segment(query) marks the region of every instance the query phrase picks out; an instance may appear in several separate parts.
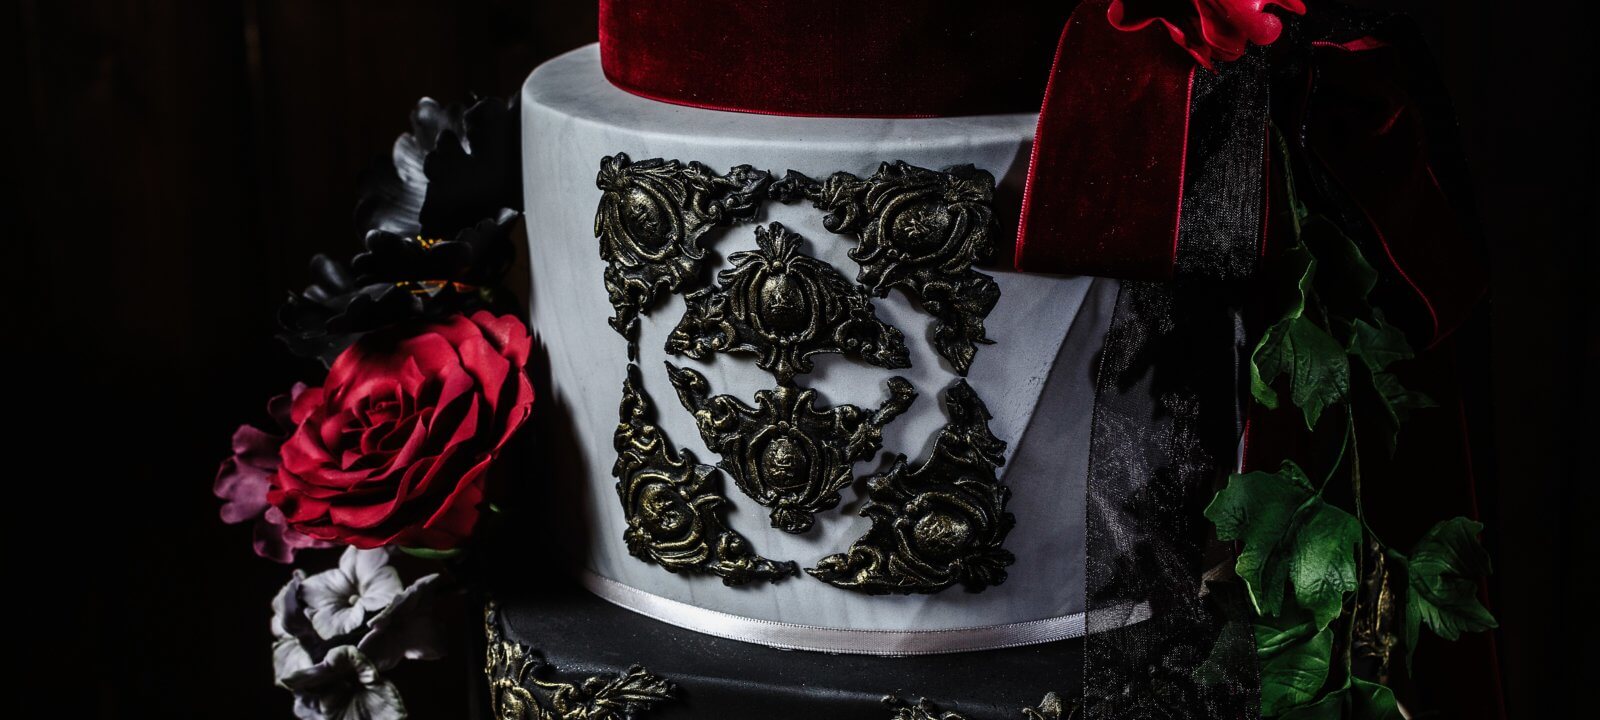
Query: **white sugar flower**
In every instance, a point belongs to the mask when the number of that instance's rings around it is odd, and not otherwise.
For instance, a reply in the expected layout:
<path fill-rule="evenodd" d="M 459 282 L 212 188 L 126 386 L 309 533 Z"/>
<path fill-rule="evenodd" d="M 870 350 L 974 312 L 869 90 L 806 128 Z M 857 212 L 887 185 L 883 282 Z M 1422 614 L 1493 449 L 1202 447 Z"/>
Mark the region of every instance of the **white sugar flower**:
<path fill-rule="evenodd" d="M 386 552 L 347 550 L 338 568 L 309 577 L 297 570 L 272 601 L 273 665 L 275 682 L 295 694 L 295 715 L 303 720 L 399 720 L 407 716 L 396 686 L 380 676 L 406 659 L 433 659 L 444 652 L 435 605 L 444 585 L 439 575 L 427 575 L 401 590 L 398 574 L 388 565 Z"/>
<path fill-rule="evenodd" d="M 295 694 L 294 714 L 302 720 L 403 720 L 407 715 L 401 696 L 393 684 L 381 676 L 376 665 L 353 646 L 343 645 L 331 649 L 322 662 L 292 673 L 282 680 Z"/>
<path fill-rule="evenodd" d="M 331 640 L 352 633 L 361 628 L 369 616 L 387 607 L 403 588 L 398 572 L 388 564 L 388 552 L 382 549 L 360 550 L 350 546 L 344 553 L 337 568 L 310 576 L 301 584 L 301 594 L 314 630 L 323 639 Z"/>

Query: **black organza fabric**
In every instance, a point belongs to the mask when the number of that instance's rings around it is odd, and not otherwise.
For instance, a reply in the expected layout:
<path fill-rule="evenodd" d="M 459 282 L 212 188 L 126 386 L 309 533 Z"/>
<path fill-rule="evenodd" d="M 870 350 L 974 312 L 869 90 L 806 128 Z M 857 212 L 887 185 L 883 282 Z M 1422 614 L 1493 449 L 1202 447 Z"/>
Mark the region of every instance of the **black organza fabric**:
<path fill-rule="evenodd" d="M 1203 579 L 1209 530 L 1200 511 L 1233 464 L 1241 426 L 1237 388 L 1243 344 L 1239 311 L 1224 288 L 1183 283 L 1129 283 L 1122 286 L 1099 363 L 1086 502 L 1086 588 L 1089 612 L 1084 655 L 1084 718 L 1244 718 L 1256 716 L 1258 685 L 1250 625 L 1228 622 L 1244 615 L 1239 598 L 1208 591 Z"/>

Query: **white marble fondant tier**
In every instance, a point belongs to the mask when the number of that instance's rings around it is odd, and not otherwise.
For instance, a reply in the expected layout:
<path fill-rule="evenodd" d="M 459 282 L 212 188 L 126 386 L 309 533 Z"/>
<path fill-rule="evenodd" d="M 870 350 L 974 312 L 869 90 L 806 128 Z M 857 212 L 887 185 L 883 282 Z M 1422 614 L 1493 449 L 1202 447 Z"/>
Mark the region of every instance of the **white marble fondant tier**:
<path fill-rule="evenodd" d="M 624 93 L 603 79 L 595 45 L 556 58 L 536 69 L 523 88 L 524 177 L 531 256 L 531 320 L 539 344 L 547 348 L 551 393 L 538 399 L 569 414 L 581 471 L 587 497 L 588 567 L 595 575 L 674 601 L 747 618 L 828 628 L 923 631 L 982 627 L 1055 618 L 1083 611 L 1084 503 L 1095 356 L 1100 348 L 1117 290 L 1113 282 L 1099 279 L 1029 275 L 991 270 L 1003 293 L 986 326 L 994 345 L 981 345 L 967 379 L 993 415 L 991 430 L 1008 445 L 1002 479 L 1011 489 L 1016 526 L 1004 545 L 1017 556 L 1006 583 L 975 594 L 954 587 L 933 595 L 868 596 L 836 588 L 803 574 L 780 583 L 727 587 L 712 575 L 674 575 L 629 555 L 623 541 L 625 519 L 614 487 L 612 439 L 628 360 L 625 341 L 606 324 L 611 315 L 593 228 L 600 193 L 594 181 L 602 157 L 623 151 L 636 161 L 655 157 L 703 162 L 718 173 L 743 163 L 780 174 L 791 168 L 818 179 L 840 170 L 867 177 L 882 162 L 897 160 L 935 169 L 968 162 L 993 173 L 1015 202 L 1034 128 L 1033 115 L 916 119 L 817 119 L 730 113 L 671 105 Z M 875 407 L 885 396 L 884 381 L 895 374 L 909 379 L 920 395 L 911 410 L 885 428 L 884 453 L 855 467 L 858 478 L 887 467 L 894 453 L 923 458 L 946 420 L 941 395 L 959 377 L 928 343 L 932 319 L 898 291 L 874 302 L 880 317 L 905 332 L 913 367 L 888 371 L 835 355 L 817 356 L 816 370 L 795 380 L 820 392 L 824 401 Z M 710 465 L 715 463 L 667 380 L 663 359 L 704 372 L 713 390 L 749 400 L 776 383 L 746 355 L 717 355 L 709 362 L 667 356 L 663 348 L 668 333 L 684 313 L 683 298 L 675 296 L 641 320 L 640 362 L 644 386 L 671 441 Z M 826 555 L 843 551 L 867 530 L 860 482 L 844 491 L 841 507 L 820 513 L 815 528 L 801 536 L 770 528 L 767 510 L 741 494 L 724 474 L 723 490 L 734 506 L 728 521 L 764 556 L 809 567 Z M 757 221 L 778 221 L 805 238 L 804 250 L 854 278 L 853 239 L 827 232 L 810 203 L 768 204 Z M 740 250 L 755 249 L 752 222 L 707 235 L 717 263 Z"/>

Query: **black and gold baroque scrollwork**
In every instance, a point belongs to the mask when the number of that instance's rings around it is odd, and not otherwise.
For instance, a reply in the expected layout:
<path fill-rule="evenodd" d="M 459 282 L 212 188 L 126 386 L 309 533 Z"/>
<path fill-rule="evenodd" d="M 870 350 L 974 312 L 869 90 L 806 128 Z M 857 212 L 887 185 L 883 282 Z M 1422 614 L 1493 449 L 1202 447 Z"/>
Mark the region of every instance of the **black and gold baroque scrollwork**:
<path fill-rule="evenodd" d="M 911 366 L 901 331 L 879 320 L 867 293 L 838 273 L 832 266 L 800 252 L 801 238 L 777 222 L 755 230 L 759 250 L 731 255 L 732 268 L 718 274 L 722 286 L 697 291 L 686 296 L 687 311 L 666 342 L 666 351 L 703 360 L 714 352 L 745 352 L 758 354 L 757 366 L 773 374 L 780 383 L 787 383 L 797 374 L 812 371 L 811 356 L 822 353 L 848 354 L 880 368 L 903 368 Z"/>
<path fill-rule="evenodd" d="M 1003 464 L 1005 444 L 987 428 L 990 416 L 982 401 L 964 380 L 945 392 L 945 405 L 951 420 L 939 433 L 931 456 L 913 468 L 901 454 L 888 471 L 870 476 L 867 481 L 869 502 L 859 513 L 872 521 L 870 529 L 845 552 L 825 557 L 806 572 L 830 584 L 870 594 L 933 593 L 958 583 L 972 593 L 1003 582 L 1015 557 L 1001 545 L 1014 524 L 1014 516 L 1005 509 L 1011 491 L 997 479 L 996 469 Z"/>
<path fill-rule="evenodd" d="M 613 676 L 593 676 L 574 684 L 539 677 L 550 668 L 538 654 L 502 637 L 495 605 L 486 605 L 484 616 L 487 645 L 485 663 L 490 705 L 495 720 L 636 720 L 657 704 L 672 700 L 678 690 L 674 684 L 635 665 Z"/>
<path fill-rule="evenodd" d="M 877 410 L 870 411 L 851 405 L 817 409 L 815 390 L 788 386 L 756 392 L 754 408 L 730 395 L 713 395 L 705 377 L 696 371 L 667 364 L 668 375 L 684 407 L 692 413 L 706 446 L 721 456 L 720 466 L 731 474 L 742 492 L 771 510 L 772 526 L 788 533 L 803 533 L 814 524 L 813 513 L 835 507 L 840 501 L 839 491 L 853 481 L 852 463 L 870 458 L 882 445 L 882 428 L 909 407 L 917 395 L 907 380 L 894 376 L 887 381 L 889 397 Z"/>
<path fill-rule="evenodd" d="M 769 173 L 741 164 L 721 176 L 698 162 L 682 163 L 658 158 L 632 162 L 624 152 L 603 158 L 596 182 L 602 192 L 594 227 L 601 258 L 608 263 L 603 277 L 615 315 L 609 322 L 616 331 L 633 341 L 638 315 L 649 311 L 663 293 L 677 293 L 700 273 L 706 250 L 700 246 L 701 237 L 711 228 L 754 217 L 772 179 Z"/>
<path fill-rule="evenodd" d="M 648 397 L 641 391 L 637 366 L 630 364 L 623 390 L 619 424 L 613 439 L 618 456 L 611 473 L 618 478 L 616 488 L 629 526 L 623 535 L 630 554 L 672 572 L 709 573 L 720 577 L 725 585 L 734 586 L 758 580 L 776 581 L 799 573 L 794 561 L 776 562 L 755 554 L 747 539 L 728 527 L 722 515 L 728 500 L 714 490 L 716 468 L 697 463 L 691 450 L 676 451 L 658 427 L 649 421 L 651 410 Z"/>
<path fill-rule="evenodd" d="M 882 698 L 882 702 L 893 712 L 887 720 L 970 720 L 966 715 L 952 711 L 946 711 L 927 698 L 923 698 L 915 703 L 910 703 L 894 695 L 889 695 Z M 1074 715 L 1066 709 L 1066 705 L 1056 693 L 1050 691 L 1037 706 L 1021 709 L 1024 720 L 1070 720 Z"/>
<path fill-rule="evenodd" d="M 881 298 L 891 289 L 902 288 L 937 319 L 933 341 L 935 348 L 963 376 L 969 370 L 979 344 L 989 344 L 983 322 L 1001 296 L 995 280 L 971 267 L 992 253 L 994 177 L 970 165 L 955 166 L 940 172 L 899 162 L 884 163 L 867 179 L 840 171 L 819 182 L 793 171 L 770 188 L 770 195 L 786 201 L 804 198 L 826 213 L 823 224 L 830 232 L 855 235 L 859 244 L 849 254 L 861 266 L 857 280 Z"/>

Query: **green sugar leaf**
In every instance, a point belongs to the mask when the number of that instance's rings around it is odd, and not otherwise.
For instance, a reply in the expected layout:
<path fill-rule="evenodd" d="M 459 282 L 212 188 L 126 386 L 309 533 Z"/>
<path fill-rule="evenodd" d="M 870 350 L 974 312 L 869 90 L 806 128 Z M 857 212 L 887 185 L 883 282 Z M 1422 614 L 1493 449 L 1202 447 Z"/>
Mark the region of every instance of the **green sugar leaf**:
<path fill-rule="evenodd" d="M 1316 282 L 1317 296 L 1330 313 L 1347 317 L 1364 317 L 1371 313 L 1368 297 L 1377 283 L 1378 274 L 1354 242 L 1328 218 L 1319 215 L 1309 218 L 1302 226 L 1302 240 L 1319 261 Z"/>
<path fill-rule="evenodd" d="M 1355 590 L 1359 582 L 1358 573 L 1354 558 L 1361 541 L 1361 529 L 1358 520 L 1348 512 L 1318 500 L 1313 511 L 1305 513 L 1302 528 L 1296 537 L 1295 550 L 1291 559 L 1290 578 L 1294 585 L 1296 602 L 1301 606 L 1312 612 L 1319 628 L 1324 628 L 1341 614 L 1344 594 Z"/>
<path fill-rule="evenodd" d="M 1375 373 L 1385 371 L 1393 362 L 1414 358 L 1414 353 L 1404 333 L 1398 328 L 1387 323 L 1381 313 L 1375 313 L 1373 324 L 1359 319 L 1352 322 L 1353 334 L 1350 350 L 1350 354 L 1360 359 L 1365 366 Z"/>
<path fill-rule="evenodd" d="M 1327 680 L 1331 663 L 1333 632 L 1326 628 L 1319 630 L 1311 618 L 1301 610 L 1281 617 L 1262 617 L 1255 627 L 1257 654 L 1260 663 L 1261 713 L 1271 717 L 1312 702 Z"/>
<path fill-rule="evenodd" d="M 1354 677 L 1347 692 L 1350 697 L 1351 717 L 1361 720 L 1403 720 L 1397 702 L 1392 692 L 1388 687 Z"/>
<path fill-rule="evenodd" d="M 1313 430 L 1324 409 L 1344 400 L 1348 395 L 1350 383 L 1348 358 L 1344 349 L 1332 336 L 1302 315 L 1282 320 L 1270 327 L 1251 356 L 1252 391 L 1258 401 L 1270 408 L 1277 407 L 1277 396 L 1270 386 L 1281 375 L 1287 375 L 1292 403 L 1301 409 L 1308 428 Z"/>
<path fill-rule="evenodd" d="M 1381 438 L 1390 455 L 1394 453 L 1400 426 L 1407 419 L 1410 410 L 1436 406 L 1427 395 L 1404 388 L 1397 375 L 1387 370 L 1393 363 L 1414 357 L 1414 352 L 1402 331 L 1386 322 L 1381 312 L 1374 311 L 1372 323 L 1357 319 L 1352 324 L 1352 334 L 1349 352 L 1366 372 L 1376 396 L 1376 403 L 1384 409 L 1374 433 Z"/>
<path fill-rule="evenodd" d="M 1344 594 L 1356 588 L 1355 549 L 1360 539 L 1359 523 L 1348 513 L 1323 501 L 1301 469 L 1291 461 L 1285 461 L 1277 472 L 1256 472 L 1230 475 L 1228 486 L 1218 493 L 1203 514 L 1216 525 L 1219 538 L 1243 543 L 1235 567 L 1247 588 L 1259 615 L 1282 614 L 1288 585 L 1292 580 L 1296 604 L 1310 612 L 1319 631 L 1340 614 Z"/>
<path fill-rule="evenodd" d="M 1403 720 L 1398 705 L 1390 688 L 1358 678 L 1353 678 L 1345 687 L 1330 693 L 1317 702 L 1290 710 L 1279 716 L 1279 720 Z M 1263 700 L 1263 716 L 1268 714 Z"/>
<path fill-rule="evenodd" d="M 441 550 L 425 548 L 421 548 L 399 547 L 400 551 L 411 556 L 431 560 L 442 560 L 452 558 L 459 556 L 462 552 L 462 548 L 454 548 L 446 550 Z"/>
<path fill-rule="evenodd" d="M 1497 621 L 1478 599 L 1479 580 L 1491 572 L 1489 556 L 1477 538 L 1483 527 L 1481 523 L 1458 517 L 1437 524 L 1423 536 L 1408 559 L 1408 589 L 1406 605 L 1406 634 L 1408 650 L 1414 646 L 1421 625 L 1425 625 L 1442 638 L 1455 641 L 1463 632 L 1477 632 L 1497 627 Z"/>
<path fill-rule="evenodd" d="M 1348 697 L 1344 690 L 1328 694 L 1317 702 L 1292 709 L 1278 716 L 1280 720 L 1345 720 L 1345 708 Z M 1268 715 L 1263 711 L 1263 717 Z"/>

